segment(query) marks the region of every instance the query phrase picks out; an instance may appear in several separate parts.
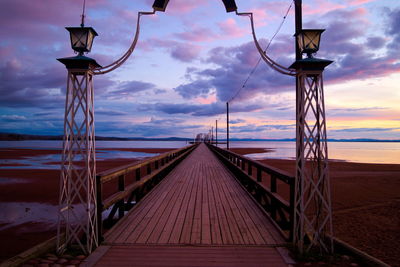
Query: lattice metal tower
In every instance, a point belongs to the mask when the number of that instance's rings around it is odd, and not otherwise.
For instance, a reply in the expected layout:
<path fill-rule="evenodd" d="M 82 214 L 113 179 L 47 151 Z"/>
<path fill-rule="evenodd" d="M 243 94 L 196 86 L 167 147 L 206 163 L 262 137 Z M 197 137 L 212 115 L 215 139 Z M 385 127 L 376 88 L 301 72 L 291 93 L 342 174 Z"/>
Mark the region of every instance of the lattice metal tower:
<path fill-rule="evenodd" d="M 323 69 L 333 61 L 312 58 L 308 58 L 296 61 L 291 67 L 297 69 L 297 90 L 296 117 L 296 172 L 295 195 L 294 234 L 294 242 L 300 253 L 307 252 L 314 248 L 318 249 L 322 252 L 333 253 L 332 236 L 332 220 L 330 186 L 329 179 L 325 108 L 324 101 L 323 78 Z"/>
<path fill-rule="evenodd" d="M 94 60 L 83 56 L 76 56 L 78 57 L 58 59 L 67 66 L 68 72 L 67 92 L 65 110 L 63 147 L 60 186 L 60 196 L 59 203 L 60 205 L 57 248 L 60 253 L 68 246 L 72 244 L 78 244 L 84 253 L 89 253 L 98 246 L 97 233 L 96 190 L 95 183 L 96 174 L 95 157 L 94 101 L 93 73 L 91 68 L 99 66 Z M 65 238 L 62 238 L 62 232 L 65 232 Z"/>

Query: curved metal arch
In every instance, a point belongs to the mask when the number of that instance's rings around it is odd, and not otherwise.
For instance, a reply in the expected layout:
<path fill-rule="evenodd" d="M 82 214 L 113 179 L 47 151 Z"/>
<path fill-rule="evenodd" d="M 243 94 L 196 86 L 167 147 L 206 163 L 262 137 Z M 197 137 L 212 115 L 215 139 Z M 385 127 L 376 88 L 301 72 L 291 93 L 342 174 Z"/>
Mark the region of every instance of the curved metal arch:
<path fill-rule="evenodd" d="M 262 59 L 272 68 L 277 71 L 283 74 L 291 76 L 295 76 L 296 74 L 296 70 L 285 67 L 279 64 L 272 59 L 264 52 L 259 43 L 256 36 L 253 17 L 253 13 L 249 12 L 245 13 L 240 13 L 236 11 L 236 15 L 241 16 L 246 16 L 250 18 L 253 39 L 257 49 L 260 54 Z"/>
<path fill-rule="evenodd" d="M 140 32 L 140 19 L 142 15 L 153 15 L 156 11 L 160 11 L 164 12 L 168 3 L 168 0 L 161 0 L 159 4 L 156 0 L 153 6 L 153 12 L 138 12 L 137 20 L 136 31 L 134 38 L 131 45 L 127 51 L 119 59 L 112 63 L 106 66 L 92 69 L 94 75 L 98 75 L 105 74 L 114 70 L 121 66 L 130 56 L 133 52 L 137 44 Z M 235 11 L 237 16 L 248 16 L 250 19 L 253 39 L 257 49 L 260 53 L 261 57 L 270 67 L 279 72 L 286 75 L 292 76 L 296 76 L 296 70 L 294 69 L 287 68 L 279 64 L 272 59 L 264 52 L 259 43 L 256 36 L 253 17 L 253 13 L 241 13 L 237 12 L 237 8 L 236 4 L 234 0 L 222 0 L 227 12 L 231 12 Z"/>
<path fill-rule="evenodd" d="M 122 65 L 130 56 L 134 50 L 138 41 L 139 36 L 140 32 L 140 19 L 142 15 L 151 15 L 155 14 L 156 10 L 151 11 L 153 12 L 138 12 L 136 31 L 134 38 L 131 45 L 124 55 L 114 62 L 108 65 L 103 67 L 95 68 L 92 70 L 95 75 L 105 74 L 114 70 Z"/>
<path fill-rule="evenodd" d="M 153 6 L 153 12 L 138 12 L 136 31 L 134 38 L 131 45 L 127 51 L 120 58 L 114 62 L 106 66 L 92 69 L 94 75 L 98 75 L 105 74 L 114 70 L 121 66 L 130 56 L 133 52 L 137 44 L 140 32 L 140 19 L 142 15 L 153 15 L 157 11 L 165 12 L 166 8 L 168 4 L 169 0 L 155 0 Z M 237 8 L 236 4 L 234 0 L 222 0 L 224 5 L 227 12 L 231 12 L 236 11 L 237 13 Z"/>

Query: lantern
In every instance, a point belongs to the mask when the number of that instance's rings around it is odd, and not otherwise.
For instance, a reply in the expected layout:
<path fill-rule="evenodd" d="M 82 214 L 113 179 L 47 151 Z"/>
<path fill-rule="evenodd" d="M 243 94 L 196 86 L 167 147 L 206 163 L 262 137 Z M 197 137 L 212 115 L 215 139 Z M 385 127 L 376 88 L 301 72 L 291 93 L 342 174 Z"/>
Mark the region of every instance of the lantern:
<path fill-rule="evenodd" d="M 321 35 L 324 30 L 325 29 L 302 29 L 296 36 L 301 52 L 302 53 L 306 53 L 309 58 L 311 58 L 313 53 L 315 53 L 319 50 L 320 40 Z"/>
<path fill-rule="evenodd" d="M 95 30 L 91 27 L 66 27 L 70 34 L 71 44 L 72 49 L 77 52 L 81 55 L 85 52 L 90 52 L 93 42 L 94 37 L 98 35 Z"/>

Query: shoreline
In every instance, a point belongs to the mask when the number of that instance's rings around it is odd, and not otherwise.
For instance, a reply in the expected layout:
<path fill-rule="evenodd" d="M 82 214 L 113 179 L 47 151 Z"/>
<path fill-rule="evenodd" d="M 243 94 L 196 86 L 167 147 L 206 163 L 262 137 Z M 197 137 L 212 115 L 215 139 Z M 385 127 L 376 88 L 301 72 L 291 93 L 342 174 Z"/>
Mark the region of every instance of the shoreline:
<path fill-rule="evenodd" d="M 332 190 L 332 203 L 335 235 L 341 239 L 382 260 L 395 266 L 400 266 L 400 249 L 397 245 L 400 235 L 398 227 L 400 223 L 400 164 L 387 164 L 355 163 L 344 161 L 330 161 L 330 171 Z M 9 179 L 0 184 L 0 203 L 30 203 L 34 207 L 21 207 L 20 212 L 28 217 L 37 203 L 55 206 L 58 204 L 59 178 L 60 173 L 59 169 L 19 169 L 16 165 L 14 169 L 0 169 L 0 179 Z M 43 222 L 28 222 L 10 227 L 0 232 L 0 262 L 17 254 L 50 237 L 55 234 L 56 224 L 54 220 L 47 223 Z M 23 158 L 29 156 L 34 157 L 58 153 L 53 150 L 41 150 L 16 149 L 15 154 L 10 153 L 10 149 L 0 149 L 0 159 Z M 120 158 L 118 159 L 105 159 L 96 162 L 98 172 L 136 162 L 141 159 L 134 159 Z M 295 165 L 294 160 L 276 159 L 263 159 L 258 161 L 293 174 Z M 152 153 L 163 153 L 174 149 L 138 148 L 109 148 L 106 150 Z M 268 153 L 265 148 L 232 148 L 231 150 L 239 154 Z M 5 223 L 0 222 L 2 229 Z"/>

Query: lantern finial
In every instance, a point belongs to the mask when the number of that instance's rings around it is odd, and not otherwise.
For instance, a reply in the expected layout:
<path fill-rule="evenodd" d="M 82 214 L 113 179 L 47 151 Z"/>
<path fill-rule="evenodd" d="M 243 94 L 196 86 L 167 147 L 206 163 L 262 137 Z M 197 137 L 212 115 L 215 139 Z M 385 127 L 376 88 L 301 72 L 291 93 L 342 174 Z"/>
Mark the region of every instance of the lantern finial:
<path fill-rule="evenodd" d="M 83 3 L 83 8 L 81 18 L 81 25 L 79 26 L 84 27 L 85 12 L 85 6 L 86 0 L 84 0 Z"/>

